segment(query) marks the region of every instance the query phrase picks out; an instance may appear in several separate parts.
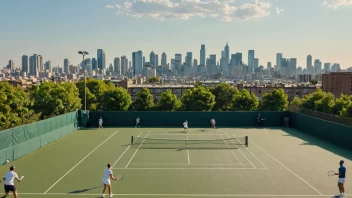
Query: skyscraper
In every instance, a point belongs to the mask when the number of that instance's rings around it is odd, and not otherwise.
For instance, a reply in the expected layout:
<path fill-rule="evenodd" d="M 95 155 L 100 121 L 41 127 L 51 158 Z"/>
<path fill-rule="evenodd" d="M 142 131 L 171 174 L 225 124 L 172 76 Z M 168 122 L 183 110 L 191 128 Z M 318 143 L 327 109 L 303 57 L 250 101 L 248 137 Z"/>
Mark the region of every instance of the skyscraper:
<path fill-rule="evenodd" d="M 322 69 L 322 62 L 318 59 L 317 58 L 314 62 L 314 66 L 315 74 L 320 74 Z"/>
<path fill-rule="evenodd" d="M 150 65 L 152 68 L 156 68 L 157 67 L 156 62 L 156 56 L 154 52 L 152 51 L 150 54 L 150 62 L 149 60 Z M 144 65 L 143 66 L 144 68 Z"/>
<path fill-rule="evenodd" d="M 206 52 L 205 45 L 201 45 L 200 56 L 200 65 L 205 66 L 205 62 Z"/>
<path fill-rule="evenodd" d="M 159 59 L 158 54 L 155 54 L 155 67 L 156 69 L 159 65 Z"/>
<path fill-rule="evenodd" d="M 115 72 L 119 75 L 121 75 L 121 67 L 120 58 L 116 57 L 114 60 L 114 72 Z"/>
<path fill-rule="evenodd" d="M 92 58 L 92 70 L 96 70 L 97 68 L 97 62 L 96 58 Z"/>
<path fill-rule="evenodd" d="M 64 68 L 64 73 L 68 74 L 69 72 L 69 67 L 70 63 L 68 59 L 64 59 L 64 65 L 63 70 Z"/>
<path fill-rule="evenodd" d="M 14 61 L 13 60 L 9 60 L 9 65 L 8 63 L 7 69 L 12 70 L 16 69 L 15 68 Z"/>
<path fill-rule="evenodd" d="M 275 71 L 279 72 L 280 74 L 282 69 L 282 64 L 283 54 L 281 53 L 277 53 L 276 58 L 276 66 Z"/>
<path fill-rule="evenodd" d="M 330 71 L 331 63 L 324 63 L 324 68 L 325 72 L 326 72 Z"/>
<path fill-rule="evenodd" d="M 97 52 L 97 59 L 98 65 L 97 65 L 99 69 L 104 69 L 106 68 L 106 64 L 105 53 L 103 50 L 104 49 L 98 49 Z"/>
<path fill-rule="evenodd" d="M 132 55 L 132 68 L 133 76 L 142 75 L 143 73 L 143 54 L 141 50 L 137 52 L 133 52 Z"/>
<path fill-rule="evenodd" d="M 37 55 L 39 56 L 39 66 L 40 70 L 38 71 L 43 71 L 44 69 L 43 57 L 41 55 Z"/>
<path fill-rule="evenodd" d="M 162 54 L 161 63 L 161 64 L 164 68 L 167 64 L 167 55 L 164 51 Z"/>
<path fill-rule="evenodd" d="M 27 76 L 28 75 L 29 69 L 29 57 L 27 55 L 23 55 L 22 58 L 22 72 L 26 72 Z"/>
<path fill-rule="evenodd" d="M 182 54 L 175 54 L 175 67 L 177 72 L 181 72 L 182 70 Z"/>
<path fill-rule="evenodd" d="M 243 64 L 242 55 L 242 53 L 237 53 L 235 54 L 236 62 L 235 66 L 238 66 Z"/>
<path fill-rule="evenodd" d="M 52 71 L 51 61 L 50 60 L 48 61 L 44 64 L 44 70 L 48 71 L 50 74 Z"/>
<path fill-rule="evenodd" d="M 267 69 L 271 69 L 272 65 L 272 63 L 271 62 L 267 62 Z"/>
<path fill-rule="evenodd" d="M 127 60 L 126 56 L 122 56 L 121 59 L 121 73 L 122 75 L 126 75 L 128 71 L 128 58 Z"/>
<path fill-rule="evenodd" d="M 195 59 L 193 61 L 193 66 L 196 67 L 198 66 L 198 61 L 199 60 Z"/>
<path fill-rule="evenodd" d="M 228 45 L 228 43 L 227 43 L 224 49 L 224 53 L 225 63 L 226 61 L 228 65 L 229 64 L 230 54 L 230 49 Z"/>
<path fill-rule="evenodd" d="M 254 63 L 253 68 L 258 68 L 259 66 L 259 58 L 254 58 Z"/>
<path fill-rule="evenodd" d="M 188 68 L 192 67 L 193 63 L 192 65 L 193 58 L 192 57 L 192 52 L 187 52 L 186 58 L 185 59 L 186 65 Z"/>
<path fill-rule="evenodd" d="M 40 61 L 40 57 L 36 54 L 34 54 L 34 55 L 30 57 L 30 61 L 29 74 L 31 76 L 38 77 L 39 75 Z"/>
<path fill-rule="evenodd" d="M 313 56 L 309 55 L 307 57 L 307 63 L 306 68 L 308 72 L 309 73 L 313 73 L 313 66 L 312 57 Z"/>
<path fill-rule="evenodd" d="M 254 72 L 253 71 L 254 64 L 255 52 L 254 50 L 249 50 L 248 53 L 248 68 L 250 73 Z"/>
<path fill-rule="evenodd" d="M 296 75 L 297 65 L 297 58 L 290 58 L 289 65 L 289 71 L 291 76 L 295 76 Z"/>

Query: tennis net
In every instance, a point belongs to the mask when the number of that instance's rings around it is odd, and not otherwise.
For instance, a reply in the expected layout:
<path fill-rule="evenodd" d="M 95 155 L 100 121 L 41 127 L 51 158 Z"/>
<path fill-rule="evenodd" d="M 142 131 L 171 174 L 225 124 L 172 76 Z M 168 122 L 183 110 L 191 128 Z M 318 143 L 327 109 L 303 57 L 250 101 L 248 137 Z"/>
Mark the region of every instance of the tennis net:
<path fill-rule="evenodd" d="M 170 139 L 141 137 L 135 136 L 131 136 L 131 146 L 137 147 L 140 149 L 236 149 L 241 148 L 248 147 L 248 136 L 232 138 L 222 139 L 205 139 L 201 140 L 197 139 Z"/>

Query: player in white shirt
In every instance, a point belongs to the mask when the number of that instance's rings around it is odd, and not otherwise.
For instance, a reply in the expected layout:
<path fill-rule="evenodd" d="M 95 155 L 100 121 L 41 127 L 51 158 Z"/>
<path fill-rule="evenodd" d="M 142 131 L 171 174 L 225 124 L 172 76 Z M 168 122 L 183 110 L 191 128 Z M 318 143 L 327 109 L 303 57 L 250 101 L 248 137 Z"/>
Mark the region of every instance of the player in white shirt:
<path fill-rule="evenodd" d="M 187 132 L 186 130 L 188 129 L 188 121 L 187 120 L 183 123 L 184 129 L 184 131 Z"/>
<path fill-rule="evenodd" d="M 3 197 L 9 196 L 9 192 L 12 191 L 15 198 L 19 197 L 18 196 L 16 188 L 14 184 L 14 180 L 18 180 L 16 181 L 21 182 L 21 179 L 19 179 L 17 174 L 15 171 L 14 173 L 15 167 L 13 166 L 10 167 L 10 172 L 6 173 L 4 177 L 3 178 L 4 182 L 5 196 Z"/>
<path fill-rule="evenodd" d="M 99 122 L 99 129 L 103 128 L 102 125 L 103 125 L 103 121 L 102 117 L 100 117 Z"/>
<path fill-rule="evenodd" d="M 108 188 L 109 194 L 110 197 L 114 196 L 112 195 L 112 191 L 110 179 L 115 180 L 116 182 L 116 178 L 114 176 L 113 178 L 113 173 L 111 169 L 111 165 L 110 163 L 106 166 L 108 167 L 104 170 L 104 174 L 103 181 L 104 187 L 102 195 L 102 197 L 105 197 L 105 192 L 106 188 Z"/>
<path fill-rule="evenodd" d="M 214 118 L 212 118 L 210 122 L 211 122 L 213 130 L 214 128 L 215 130 L 215 126 L 216 122 Z"/>
<path fill-rule="evenodd" d="M 138 116 L 136 119 L 136 124 L 135 128 L 140 127 L 140 124 L 139 126 L 140 122 L 140 118 Z"/>

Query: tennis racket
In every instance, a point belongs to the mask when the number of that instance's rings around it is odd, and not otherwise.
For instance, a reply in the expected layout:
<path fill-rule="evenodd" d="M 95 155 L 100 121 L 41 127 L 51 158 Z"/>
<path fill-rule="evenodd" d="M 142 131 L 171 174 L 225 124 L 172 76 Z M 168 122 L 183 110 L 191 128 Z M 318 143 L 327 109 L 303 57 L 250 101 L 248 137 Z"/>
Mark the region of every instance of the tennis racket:
<path fill-rule="evenodd" d="M 123 180 L 123 175 L 117 175 L 116 180 L 119 181 Z"/>
<path fill-rule="evenodd" d="M 19 179 L 21 180 L 25 177 L 23 176 Z"/>
<path fill-rule="evenodd" d="M 335 175 L 335 172 L 333 171 L 328 171 L 328 176 L 330 176 L 330 177 Z"/>

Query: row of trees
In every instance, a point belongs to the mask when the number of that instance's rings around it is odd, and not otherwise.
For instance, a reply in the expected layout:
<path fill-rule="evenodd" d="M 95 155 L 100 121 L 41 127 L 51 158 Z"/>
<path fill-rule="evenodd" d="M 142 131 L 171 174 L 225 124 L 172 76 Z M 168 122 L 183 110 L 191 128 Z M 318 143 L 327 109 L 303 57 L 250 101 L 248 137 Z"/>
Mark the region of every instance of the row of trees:
<path fill-rule="evenodd" d="M 324 92 L 320 89 L 319 89 L 313 93 L 307 95 L 302 98 L 297 98 L 299 97 L 294 98 L 290 105 L 306 109 L 318 111 L 337 115 L 347 117 L 352 117 L 352 96 L 343 95 L 343 94 L 338 98 L 336 98 L 333 94 Z"/>

